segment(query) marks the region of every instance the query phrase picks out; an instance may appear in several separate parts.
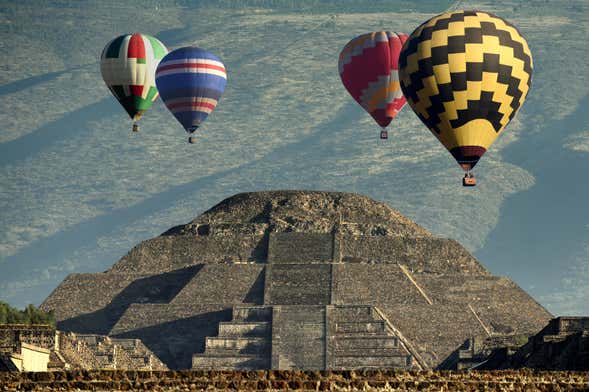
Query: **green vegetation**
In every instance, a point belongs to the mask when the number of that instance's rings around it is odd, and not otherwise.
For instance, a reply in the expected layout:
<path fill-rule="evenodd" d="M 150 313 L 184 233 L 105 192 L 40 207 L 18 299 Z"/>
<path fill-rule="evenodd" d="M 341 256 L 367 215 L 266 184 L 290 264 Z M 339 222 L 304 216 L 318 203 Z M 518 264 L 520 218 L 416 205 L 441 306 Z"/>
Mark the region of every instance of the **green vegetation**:
<path fill-rule="evenodd" d="M 52 311 L 48 313 L 38 309 L 34 305 L 30 304 L 22 311 L 12 307 L 7 303 L 0 301 L 0 324 L 48 324 L 53 326 L 57 325 Z"/>

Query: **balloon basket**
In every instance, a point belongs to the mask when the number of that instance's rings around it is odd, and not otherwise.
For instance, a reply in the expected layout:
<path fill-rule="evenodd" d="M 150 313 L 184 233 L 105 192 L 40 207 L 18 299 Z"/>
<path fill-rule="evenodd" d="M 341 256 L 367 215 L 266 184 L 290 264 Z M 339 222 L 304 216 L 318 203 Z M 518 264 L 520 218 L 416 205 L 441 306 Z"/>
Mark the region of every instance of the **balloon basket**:
<path fill-rule="evenodd" d="M 380 139 L 383 140 L 387 140 L 388 138 L 388 132 L 386 130 L 382 130 L 380 133 Z"/>
<path fill-rule="evenodd" d="M 188 143 L 190 144 L 194 144 L 195 143 L 195 139 L 194 136 L 190 136 L 188 139 Z"/>
<path fill-rule="evenodd" d="M 471 187 L 476 186 L 477 182 L 476 178 L 470 174 L 466 174 L 463 178 L 462 181 L 462 185 L 465 187 Z"/>
<path fill-rule="evenodd" d="M 132 131 L 132 132 L 136 133 L 139 132 L 139 128 L 138 124 L 133 124 Z"/>

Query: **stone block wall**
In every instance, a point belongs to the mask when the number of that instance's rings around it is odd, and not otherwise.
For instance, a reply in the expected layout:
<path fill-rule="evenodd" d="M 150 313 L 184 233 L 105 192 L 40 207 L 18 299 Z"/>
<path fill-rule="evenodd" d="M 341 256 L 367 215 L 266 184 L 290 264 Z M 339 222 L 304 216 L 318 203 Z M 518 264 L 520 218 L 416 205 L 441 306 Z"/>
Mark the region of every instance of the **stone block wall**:
<path fill-rule="evenodd" d="M 96 357 L 93 351 L 85 341 L 77 339 L 76 335 L 72 333 L 67 333 L 59 332 L 59 343 L 56 348 L 59 353 L 69 368 L 88 369 L 99 369 L 102 367 L 99 360 Z"/>
<path fill-rule="evenodd" d="M 4 324 L 0 326 L 0 352 L 20 352 L 21 343 L 25 343 L 47 349 L 53 348 L 55 343 L 55 328 L 48 325 L 8 325 Z"/>
<path fill-rule="evenodd" d="M 372 305 L 396 303 L 411 303 L 415 306 L 428 306 L 427 301 L 404 274 L 397 264 L 349 264 L 333 264 L 333 281 L 332 304 L 361 304 Z"/>
<path fill-rule="evenodd" d="M 486 327 L 492 335 L 507 334 L 523 334 L 530 335 L 538 332 L 547 321 L 553 316 L 539 304 L 530 298 L 525 292 L 509 279 L 503 278 L 495 278 L 498 280 L 482 279 L 478 281 L 485 289 L 476 294 L 467 291 L 464 300 Z"/>
<path fill-rule="evenodd" d="M 117 338 L 134 338 L 139 339 L 163 362 L 170 368 L 179 369 L 187 369 L 191 367 L 192 355 L 196 353 L 203 353 L 205 349 L 205 340 L 207 336 L 216 336 L 218 332 L 218 326 L 221 321 L 230 321 L 232 317 L 231 308 L 226 304 L 205 304 L 193 303 L 180 305 L 166 304 L 134 304 L 129 307 L 111 331 L 111 335 Z"/>
<path fill-rule="evenodd" d="M 417 346 L 419 352 L 427 361 L 429 366 L 433 367 L 440 363 L 465 341 L 464 336 L 499 334 L 532 334 L 541 329 L 552 316 L 538 304 L 530 300 L 526 293 L 508 279 L 482 275 L 415 273 L 394 264 L 371 265 L 367 264 L 340 264 L 333 266 L 334 282 L 332 297 L 332 304 L 369 304 L 379 307 L 389 318 L 390 322 L 401 330 L 411 342 Z"/>
<path fill-rule="evenodd" d="M 375 235 L 377 236 L 362 236 L 341 234 L 336 237 L 340 243 L 341 261 L 347 263 L 400 263 L 405 265 L 411 270 L 417 272 L 475 274 L 489 275 L 488 271 L 456 241 L 448 239 L 429 237 L 398 237 Z"/>
<path fill-rule="evenodd" d="M 232 313 L 233 317 L 231 321 L 219 323 L 218 334 L 206 338 L 204 353 L 192 355 L 192 369 L 240 370 L 267 369 L 271 368 L 272 318 L 272 307 L 260 306 L 241 305 L 233 308 Z"/>
<path fill-rule="evenodd" d="M 251 264 L 200 264 L 200 268 L 197 274 L 187 283 L 173 300 L 172 304 L 188 304 L 193 303 L 197 298 L 199 303 L 203 304 L 210 303 L 224 303 L 229 305 L 241 303 L 249 303 L 260 304 L 263 302 L 265 267 L 263 264 L 250 263 Z"/>
<path fill-rule="evenodd" d="M 149 275 L 141 275 L 110 273 L 90 274 L 79 276 L 74 275 L 67 278 L 67 282 L 59 286 L 42 306 L 43 309 L 55 309 L 59 329 L 66 331 L 73 331 L 81 333 L 107 335 L 116 322 L 132 303 L 169 303 L 177 294 L 199 270 L 199 266 L 192 266 L 186 268 L 165 273 Z M 69 318 L 66 315 L 75 308 L 86 310 Z M 64 307 L 53 307 L 54 302 L 63 301 Z"/>
<path fill-rule="evenodd" d="M 266 269 L 267 273 L 264 297 L 265 304 L 278 305 L 318 305 L 331 303 L 332 264 L 269 264 Z"/>
<path fill-rule="evenodd" d="M 72 318 L 84 314 L 93 312 L 103 308 L 111 302 L 113 298 L 135 280 L 147 276 L 142 274 L 124 274 L 102 273 L 96 273 L 94 274 L 70 274 L 66 278 L 51 294 L 43 303 L 39 308 L 46 311 L 53 310 L 55 316 L 58 321 Z"/>
<path fill-rule="evenodd" d="M 549 333 L 554 335 L 566 333 L 573 333 L 578 332 L 589 331 L 589 317 L 572 317 L 559 317 L 552 320 L 547 327 L 544 332 L 548 334 Z"/>
<path fill-rule="evenodd" d="M 248 390 L 334 391 L 341 390 L 400 391 L 417 390 L 425 392 L 446 390 L 471 392 L 482 391 L 503 391 L 507 390 L 515 392 L 532 391 L 547 392 L 556 390 L 581 391 L 589 389 L 589 373 L 557 371 L 541 372 L 524 369 L 492 372 L 478 371 L 404 371 L 382 370 L 348 371 L 223 371 L 126 371 L 118 370 L 53 372 L 45 373 L 24 373 L 0 372 L 0 391 L 34 390 L 43 391 L 66 391 L 70 390 L 93 391 L 114 391 L 129 390 L 166 392 L 171 391 L 205 390 L 209 391 Z"/>
<path fill-rule="evenodd" d="M 268 263 L 287 263 L 291 264 L 296 263 L 329 263 L 333 262 L 333 234 L 314 233 L 281 232 L 283 233 L 270 233 L 269 242 L 268 259 Z"/>
<path fill-rule="evenodd" d="M 409 303 L 401 304 L 384 304 L 380 308 L 387 318 L 412 344 L 429 367 L 434 368 L 452 353 L 464 340 L 464 336 L 484 335 L 485 331 L 471 312 L 463 306 L 458 304 L 442 306 L 416 307 Z"/>
<path fill-rule="evenodd" d="M 199 263 L 256 262 L 265 262 L 267 257 L 267 244 L 266 225 L 237 225 L 230 227 L 226 225 L 209 225 L 205 232 L 201 227 L 201 234 L 189 234 L 169 236 L 162 236 L 144 241 L 134 248 L 111 268 L 111 272 L 126 273 L 151 273 L 155 271 L 165 272 L 179 269 Z"/>

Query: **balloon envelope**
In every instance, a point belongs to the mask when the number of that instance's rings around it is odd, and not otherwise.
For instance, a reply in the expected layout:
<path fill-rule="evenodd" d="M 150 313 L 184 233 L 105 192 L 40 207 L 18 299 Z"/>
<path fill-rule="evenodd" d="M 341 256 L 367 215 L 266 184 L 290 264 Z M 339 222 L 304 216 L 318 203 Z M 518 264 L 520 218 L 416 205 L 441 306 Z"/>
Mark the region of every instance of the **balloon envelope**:
<path fill-rule="evenodd" d="M 523 104 L 530 86 L 533 66 L 531 53 L 526 41 L 514 26 L 497 16 L 482 11 L 455 11 L 439 15 L 425 22 L 410 35 L 401 52 L 399 73 L 401 86 L 410 106 L 422 121 L 449 151 L 464 170 L 472 169 Z"/>
<path fill-rule="evenodd" d="M 168 49 L 157 39 L 148 35 L 136 33 L 119 36 L 108 43 L 101 54 L 101 74 L 107 86 L 133 120 L 138 120 L 158 97 L 158 93 L 155 83 L 155 70 L 160 60 L 168 53 Z"/>
<path fill-rule="evenodd" d="M 189 133 L 193 133 L 215 108 L 225 88 L 227 76 L 224 65 L 218 57 L 198 47 L 184 47 L 175 50 L 166 55 L 157 68 L 156 73 L 156 84 L 160 94 L 166 106 Z"/>
<path fill-rule="evenodd" d="M 387 127 L 406 102 L 399 85 L 398 72 L 398 59 L 402 47 L 407 38 L 406 34 L 383 31 L 378 31 L 361 35 L 351 40 L 342 50 L 339 57 L 339 73 L 343 84 L 350 94 L 374 119 L 382 128 Z"/>

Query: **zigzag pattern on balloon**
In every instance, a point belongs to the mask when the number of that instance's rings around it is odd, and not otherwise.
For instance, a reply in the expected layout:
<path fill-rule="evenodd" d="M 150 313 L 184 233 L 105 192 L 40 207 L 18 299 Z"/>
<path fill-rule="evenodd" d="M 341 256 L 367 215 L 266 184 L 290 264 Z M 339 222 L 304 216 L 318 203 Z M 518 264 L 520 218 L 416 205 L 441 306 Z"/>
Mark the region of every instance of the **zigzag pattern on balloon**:
<path fill-rule="evenodd" d="M 343 69 L 345 65 L 351 63 L 353 57 L 357 56 L 362 55 L 365 49 L 377 47 L 376 46 L 378 42 L 388 42 L 388 38 L 385 32 L 378 32 L 375 37 L 374 33 L 367 34 L 360 36 L 353 40 L 349 42 L 340 54 L 338 68 L 340 74 L 343 73 Z"/>
<path fill-rule="evenodd" d="M 420 118 L 460 163 L 468 164 L 472 168 L 516 113 L 525 99 L 530 86 L 533 66 L 531 52 L 525 40 L 514 26 L 492 14 L 479 11 L 458 11 L 442 14 L 427 21 L 411 34 L 400 55 L 399 71 L 401 87 L 408 102 Z"/>
<path fill-rule="evenodd" d="M 371 112 L 377 109 L 387 109 L 387 106 L 392 104 L 394 110 L 398 110 L 405 102 L 402 91 L 401 91 L 397 73 L 391 73 L 390 76 L 386 75 L 379 76 L 377 80 L 369 83 L 368 87 L 363 90 L 360 99 L 363 107 L 369 112 Z"/>
<path fill-rule="evenodd" d="M 402 94 L 398 80 L 398 57 L 402 46 L 406 39 L 407 35 L 383 31 L 365 34 L 357 37 L 350 41 L 342 50 L 339 58 L 338 67 L 343 84 L 351 95 L 375 120 L 383 128 L 387 126 L 406 102 Z"/>

